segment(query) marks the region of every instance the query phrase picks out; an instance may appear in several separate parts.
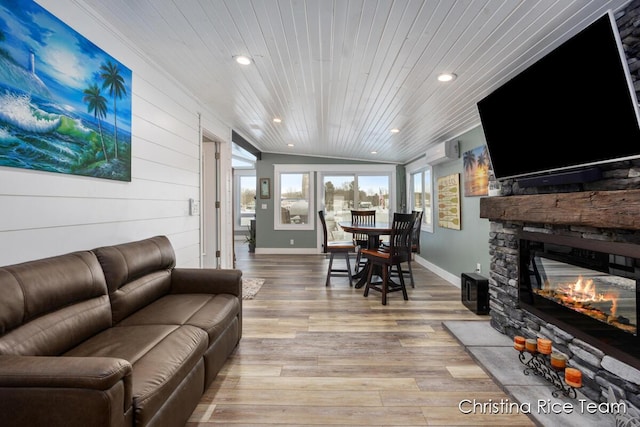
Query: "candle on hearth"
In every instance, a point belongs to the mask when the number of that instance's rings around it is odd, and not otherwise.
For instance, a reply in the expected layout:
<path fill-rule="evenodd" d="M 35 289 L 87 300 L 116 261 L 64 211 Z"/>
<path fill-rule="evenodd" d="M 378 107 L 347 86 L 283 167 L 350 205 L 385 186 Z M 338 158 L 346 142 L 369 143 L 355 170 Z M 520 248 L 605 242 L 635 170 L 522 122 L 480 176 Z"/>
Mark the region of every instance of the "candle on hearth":
<path fill-rule="evenodd" d="M 524 351 L 525 347 L 525 338 L 521 336 L 515 336 L 514 339 L 514 348 L 519 351 Z"/>
<path fill-rule="evenodd" d="M 578 388 L 582 386 L 582 373 L 578 369 L 572 368 L 565 368 L 565 381 L 570 387 Z"/>
<path fill-rule="evenodd" d="M 550 356 L 551 365 L 554 369 L 561 370 L 565 369 L 566 367 L 567 357 L 563 354 L 555 352 L 553 352 Z"/>
<path fill-rule="evenodd" d="M 536 352 L 537 350 L 537 340 L 535 339 L 527 339 L 525 343 L 526 350 L 532 353 Z"/>
<path fill-rule="evenodd" d="M 551 340 L 544 338 L 538 338 L 537 341 L 537 350 L 542 354 L 551 354 L 552 350 L 552 344 Z"/>

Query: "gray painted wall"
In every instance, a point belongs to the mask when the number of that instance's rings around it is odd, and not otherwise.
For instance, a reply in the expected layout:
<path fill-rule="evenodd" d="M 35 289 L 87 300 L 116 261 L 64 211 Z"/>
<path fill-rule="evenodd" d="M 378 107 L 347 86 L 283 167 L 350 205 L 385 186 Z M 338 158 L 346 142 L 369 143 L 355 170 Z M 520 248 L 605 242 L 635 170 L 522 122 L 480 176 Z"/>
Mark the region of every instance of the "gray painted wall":
<path fill-rule="evenodd" d="M 465 197 L 463 187 L 463 169 L 462 154 L 477 147 L 485 145 L 484 135 L 480 126 L 456 138 L 460 143 L 460 158 L 434 166 L 432 171 L 434 180 L 440 177 L 460 172 L 461 188 L 461 198 L 460 202 L 461 216 L 461 230 L 455 230 L 442 228 L 437 225 L 437 203 L 434 216 L 434 233 L 423 232 L 421 238 L 421 257 L 433 264 L 459 278 L 461 273 L 474 272 L 477 263 L 481 264 L 481 275 L 488 277 L 490 261 L 489 250 L 489 221 L 479 217 L 479 203 L 480 197 Z M 437 196 L 437 189 L 434 188 L 434 200 Z"/>
<path fill-rule="evenodd" d="M 256 248 L 263 248 L 284 248 L 288 250 L 299 248 L 311 249 L 317 247 L 317 229 L 319 225 L 317 221 L 317 212 L 320 206 L 317 193 L 315 202 L 316 230 L 273 230 L 274 216 L 274 210 L 273 187 L 271 199 L 256 199 Z M 300 156 L 263 153 L 260 160 L 256 164 L 256 178 L 270 178 L 272 187 L 274 182 L 274 164 L 372 164 L 369 162 Z M 404 191 L 404 167 L 398 165 L 396 174 L 397 192 Z M 294 239 L 295 244 L 290 246 L 290 239 Z M 261 209 L 262 204 L 266 204 L 266 209 Z M 317 175 L 313 181 L 317 182 Z"/>

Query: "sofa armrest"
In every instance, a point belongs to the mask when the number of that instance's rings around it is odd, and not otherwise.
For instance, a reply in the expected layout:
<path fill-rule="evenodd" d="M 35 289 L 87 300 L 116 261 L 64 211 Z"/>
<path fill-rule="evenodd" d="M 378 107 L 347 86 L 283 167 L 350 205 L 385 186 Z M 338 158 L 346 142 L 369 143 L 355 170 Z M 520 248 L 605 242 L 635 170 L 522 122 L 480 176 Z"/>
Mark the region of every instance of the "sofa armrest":
<path fill-rule="evenodd" d="M 69 357 L 21 356 L 7 355 L 0 357 L 0 387 L 36 387 L 77 388 L 101 390 L 106 390 L 112 387 L 119 381 L 124 381 L 131 390 L 131 380 L 132 366 L 128 361 L 116 358 L 96 357 Z"/>
<path fill-rule="evenodd" d="M 0 357 L 0 424 L 4 426 L 23 425 L 35 425 L 43 422 L 51 426 L 68 425 L 122 425 L 132 412 L 132 365 L 124 359 L 100 357 L 28 356 L 4 355 Z"/>
<path fill-rule="evenodd" d="M 216 294 L 225 293 L 234 295 L 241 298 L 242 292 L 241 280 L 242 274 L 242 270 L 230 269 L 211 269 L 207 268 L 203 269 L 195 268 L 175 268 L 172 270 L 171 285 L 171 293 L 203 293 Z"/>

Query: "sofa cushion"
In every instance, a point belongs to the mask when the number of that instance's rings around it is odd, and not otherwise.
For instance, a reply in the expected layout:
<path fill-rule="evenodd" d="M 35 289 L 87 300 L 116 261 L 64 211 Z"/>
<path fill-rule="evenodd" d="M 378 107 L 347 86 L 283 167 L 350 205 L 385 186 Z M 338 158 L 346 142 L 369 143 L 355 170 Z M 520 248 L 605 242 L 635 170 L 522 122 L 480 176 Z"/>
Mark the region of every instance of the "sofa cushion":
<path fill-rule="evenodd" d="M 123 319 L 160 298 L 168 293 L 171 282 L 171 270 L 160 270 L 149 274 L 125 284 L 110 294 L 113 321 L 115 325 Z"/>
<path fill-rule="evenodd" d="M 165 324 L 186 325 L 195 326 L 206 331 L 209 337 L 209 344 L 213 343 L 239 313 L 240 309 L 239 298 L 229 294 L 171 294 L 163 297 L 128 317 L 117 325 L 120 326 Z"/>
<path fill-rule="evenodd" d="M 207 336 L 205 332 L 193 326 L 163 325 L 139 325 L 132 326 L 113 327 L 95 336 L 66 353 L 67 356 L 84 357 L 115 357 L 129 361 L 133 368 L 133 379 L 132 390 L 136 419 L 143 419 L 147 420 L 153 416 L 171 396 L 182 382 L 202 359 L 207 347 Z M 202 391 L 204 391 L 204 374 L 196 380 L 202 383 Z"/>
<path fill-rule="evenodd" d="M 114 323 L 118 322 L 142 307 L 168 293 L 171 285 L 170 278 L 171 271 L 175 265 L 175 254 L 169 240 L 164 236 L 156 236 L 148 239 L 116 245 L 97 248 L 93 250 L 104 272 L 112 305 Z"/>
<path fill-rule="evenodd" d="M 84 340 L 111 326 L 112 319 L 105 278 L 94 254 L 87 250 L 0 268 L 0 289 L 2 293 L 0 300 L 0 354 L 31 355 L 58 355 L 74 347 Z"/>

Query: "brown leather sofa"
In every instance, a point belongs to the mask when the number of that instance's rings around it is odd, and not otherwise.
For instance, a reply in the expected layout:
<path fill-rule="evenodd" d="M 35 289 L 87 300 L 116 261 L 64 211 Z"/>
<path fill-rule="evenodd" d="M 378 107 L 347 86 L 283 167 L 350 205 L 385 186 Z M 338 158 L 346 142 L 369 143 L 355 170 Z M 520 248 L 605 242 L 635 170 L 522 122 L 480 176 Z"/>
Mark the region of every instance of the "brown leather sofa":
<path fill-rule="evenodd" d="M 62 426 L 66 427 L 135 426 L 183 426 L 206 390 L 240 340 L 242 332 L 241 271 L 233 270 L 175 268 L 175 252 L 166 237 L 158 236 L 144 240 L 72 253 L 0 268 L 0 426 Z"/>

